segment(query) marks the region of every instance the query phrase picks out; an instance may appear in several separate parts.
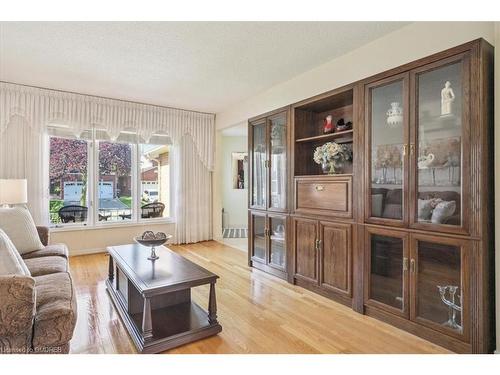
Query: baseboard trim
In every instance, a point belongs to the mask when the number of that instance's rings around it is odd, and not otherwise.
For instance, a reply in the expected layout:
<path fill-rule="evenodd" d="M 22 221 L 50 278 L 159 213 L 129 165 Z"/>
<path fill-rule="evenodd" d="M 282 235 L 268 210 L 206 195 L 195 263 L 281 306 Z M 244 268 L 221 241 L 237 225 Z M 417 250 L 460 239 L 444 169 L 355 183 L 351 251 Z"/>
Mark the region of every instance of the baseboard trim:
<path fill-rule="evenodd" d="M 70 250 L 69 253 L 70 256 L 74 256 L 87 255 L 100 253 L 104 253 L 107 251 L 103 248 L 90 248 L 88 249 L 84 249 Z"/>

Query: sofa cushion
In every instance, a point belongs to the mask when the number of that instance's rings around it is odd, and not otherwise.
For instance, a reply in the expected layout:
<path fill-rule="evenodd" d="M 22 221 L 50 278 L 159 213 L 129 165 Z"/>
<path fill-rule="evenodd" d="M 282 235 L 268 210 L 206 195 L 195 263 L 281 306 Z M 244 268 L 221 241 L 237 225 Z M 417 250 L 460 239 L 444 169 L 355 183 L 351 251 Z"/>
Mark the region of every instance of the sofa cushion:
<path fill-rule="evenodd" d="M 0 275 L 10 275 L 31 276 L 30 272 L 26 266 L 24 262 L 14 245 L 10 239 L 4 231 L 0 229 Z"/>
<path fill-rule="evenodd" d="M 36 304 L 37 308 L 34 321 L 33 342 L 33 347 L 54 347 L 66 344 L 72 337 L 76 322 L 77 316 L 77 310 L 76 297 L 71 277 L 69 273 L 58 273 L 54 274 L 35 277 L 35 285 L 37 296 Z"/>
<path fill-rule="evenodd" d="M 421 199 L 418 199 L 418 220 L 421 221 L 430 221 L 432 214 L 434 208 L 432 199 L 425 200 Z"/>
<path fill-rule="evenodd" d="M 4 230 L 14 244 L 17 250 L 21 255 L 25 253 L 35 251 L 43 248 L 43 245 L 40 240 L 36 226 L 27 208 L 18 206 L 19 207 L 7 208 L 0 208 L 0 229 Z"/>
<path fill-rule="evenodd" d="M 37 258 L 41 257 L 54 256 L 58 256 L 63 257 L 67 259 L 68 257 L 68 247 L 64 244 L 51 244 L 39 250 L 23 254 L 22 257 L 25 259 Z"/>
<path fill-rule="evenodd" d="M 380 217 L 382 216 L 382 212 L 384 195 L 382 194 L 372 194 L 372 205 L 371 216 L 376 217 Z"/>
<path fill-rule="evenodd" d="M 437 224 L 445 223 L 448 218 L 452 216 L 455 212 L 456 208 L 456 202 L 454 201 L 443 201 L 438 203 L 434 209 L 433 214 L 432 212 L 431 222 Z"/>
<path fill-rule="evenodd" d="M 387 203 L 384 208 L 383 215 L 381 215 L 385 218 L 396 219 L 402 219 L 402 205 L 400 204 L 391 204 Z"/>
<path fill-rule="evenodd" d="M 24 261 L 32 276 L 39 276 L 57 273 L 60 272 L 68 272 L 68 262 L 65 258 L 58 256 L 49 256 L 47 257 L 33 258 L 29 259 L 25 259 Z"/>

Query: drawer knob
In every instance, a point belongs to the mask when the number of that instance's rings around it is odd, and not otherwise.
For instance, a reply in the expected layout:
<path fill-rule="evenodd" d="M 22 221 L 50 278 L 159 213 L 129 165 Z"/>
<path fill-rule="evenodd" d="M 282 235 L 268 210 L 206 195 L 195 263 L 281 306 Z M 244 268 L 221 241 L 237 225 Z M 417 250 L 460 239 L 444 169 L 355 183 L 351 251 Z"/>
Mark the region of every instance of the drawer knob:
<path fill-rule="evenodd" d="M 322 191 L 324 190 L 324 186 L 322 185 L 316 185 L 315 187 L 316 191 Z"/>

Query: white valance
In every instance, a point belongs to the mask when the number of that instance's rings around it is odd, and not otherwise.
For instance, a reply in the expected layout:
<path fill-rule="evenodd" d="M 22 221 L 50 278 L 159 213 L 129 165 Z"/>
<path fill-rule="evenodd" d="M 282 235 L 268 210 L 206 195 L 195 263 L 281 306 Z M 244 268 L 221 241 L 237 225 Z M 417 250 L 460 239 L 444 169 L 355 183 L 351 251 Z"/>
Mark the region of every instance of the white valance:
<path fill-rule="evenodd" d="M 124 101 L 33 87 L 0 82 L 0 134 L 5 130 L 13 117 L 18 116 L 35 130 L 44 131 L 52 124 L 64 125 L 70 128 L 76 136 L 89 129 L 98 128 L 106 130 L 111 139 L 116 139 L 121 131 L 133 129 L 147 143 L 153 134 L 164 134 L 169 136 L 174 144 L 178 142 L 184 134 L 190 134 L 202 163 L 211 171 L 214 167 L 214 151 L 215 115 L 211 114 Z"/>

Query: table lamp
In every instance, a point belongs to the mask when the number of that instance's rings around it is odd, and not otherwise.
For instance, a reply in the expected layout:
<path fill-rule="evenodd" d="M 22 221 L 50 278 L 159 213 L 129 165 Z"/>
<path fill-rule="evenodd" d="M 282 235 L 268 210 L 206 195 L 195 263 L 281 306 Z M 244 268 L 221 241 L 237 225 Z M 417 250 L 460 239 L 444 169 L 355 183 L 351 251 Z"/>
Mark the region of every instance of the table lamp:
<path fill-rule="evenodd" d="M 27 179 L 0 179 L 0 206 L 4 207 L 9 207 L 9 205 L 20 204 L 27 204 Z"/>

